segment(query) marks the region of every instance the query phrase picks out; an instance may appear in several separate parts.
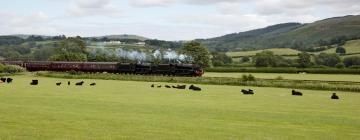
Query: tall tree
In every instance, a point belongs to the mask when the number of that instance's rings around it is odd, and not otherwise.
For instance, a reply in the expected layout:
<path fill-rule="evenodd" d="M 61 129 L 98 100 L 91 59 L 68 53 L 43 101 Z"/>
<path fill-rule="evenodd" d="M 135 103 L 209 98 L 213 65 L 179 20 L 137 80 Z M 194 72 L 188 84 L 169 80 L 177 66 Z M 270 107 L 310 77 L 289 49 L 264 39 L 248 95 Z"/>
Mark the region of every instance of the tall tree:
<path fill-rule="evenodd" d="M 343 47 L 337 47 L 336 49 L 336 53 L 341 55 L 346 54 L 346 49 Z"/>
<path fill-rule="evenodd" d="M 319 54 L 318 56 L 316 56 L 315 60 L 318 65 L 322 65 L 326 66 L 333 67 L 340 62 L 341 62 L 341 61 L 340 57 L 336 54 L 332 54 L 323 53 Z"/>
<path fill-rule="evenodd" d="M 82 39 L 80 36 L 73 38 L 72 37 L 68 38 L 65 39 L 60 42 L 60 48 L 59 46 L 56 50 L 56 54 L 50 58 L 50 60 L 57 61 L 87 61 L 87 55 L 85 43 Z"/>
<path fill-rule="evenodd" d="M 255 62 L 255 66 L 259 67 L 263 67 L 274 66 L 275 64 L 275 54 L 274 56 L 273 52 L 269 51 L 264 51 L 259 53 L 258 53 L 254 56 Z"/>
<path fill-rule="evenodd" d="M 299 67 L 303 67 L 303 68 L 311 66 L 311 56 L 310 54 L 306 52 L 303 52 L 298 54 L 298 59 Z"/>
<path fill-rule="evenodd" d="M 192 57 L 193 63 L 203 67 L 207 67 L 209 66 L 210 54 L 208 50 L 198 42 L 194 42 L 194 41 L 185 44 L 182 49 L 182 52 L 187 55 Z"/>
<path fill-rule="evenodd" d="M 212 59 L 212 64 L 215 66 L 220 66 L 226 64 L 231 64 L 232 62 L 232 58 L 228 56 L 224 53 L 214 52 L 211 53 L 212 56 L 211 61 Z"/>

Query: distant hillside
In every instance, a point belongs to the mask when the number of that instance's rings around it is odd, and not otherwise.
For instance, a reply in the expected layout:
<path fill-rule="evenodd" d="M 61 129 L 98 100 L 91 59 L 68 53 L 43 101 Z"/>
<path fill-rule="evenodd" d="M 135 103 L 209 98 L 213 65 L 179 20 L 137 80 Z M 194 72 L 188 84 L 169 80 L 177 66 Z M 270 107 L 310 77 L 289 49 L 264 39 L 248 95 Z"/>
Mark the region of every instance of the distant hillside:
<path fill-rule="evenodd" d="M 337 42 L 339 38 L 345 38 L 346 40 L 350 40 L 350 38 L 360 38 L 360 15 L 355 16 L 350 16 L 331 18 L 307 24 L 291 23 L 287 23 L 275 25 L 260 29 L 237 33 L 227 35 L 219 37 L 207 39 L 202 39 L 196 40 L 201 42 L 205 45 L 214 50 L 225 50 L 236 51 L 251 50 L 273 48 L 295 48 L 300 50 L 305 48 L 318 46 L 326 44 L 331 44 Z"/>
<path fill-rule="evenodd" d="M 93 37 L 98 39 L 102 38 L 106 38 L 105 37 L 109 39 L 134 39 L 143 41 L 148 40 L 150 39 L 145 37 L 134 35 L 130 35 L 124 34 L 122 35 L 109 35 L 105 36 L 95 37 Z"/>

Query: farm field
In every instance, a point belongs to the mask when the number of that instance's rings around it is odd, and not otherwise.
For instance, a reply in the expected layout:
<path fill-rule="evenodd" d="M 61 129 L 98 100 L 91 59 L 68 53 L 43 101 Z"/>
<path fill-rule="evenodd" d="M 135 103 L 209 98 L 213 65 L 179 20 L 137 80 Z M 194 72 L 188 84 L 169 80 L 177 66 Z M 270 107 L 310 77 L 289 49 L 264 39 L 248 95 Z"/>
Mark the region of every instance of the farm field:
<path fill-rule="evenodd" d="M 353 40 L 351 41 L 347 41 L 345 45 L 341 46 L 344 47 L 346 49 L 346 53 L 349 54 L 356 53 L 360 53 L 360 40 Z M 333 49 L 329 49 L 321 52 L 328 53 L 336 53 L 336 48 L 331 48 Z"/>
<path fill-rule="evenodd" d="M 203 75 L 206 77 L 227 77 L 240 78 L 243 76 L 241 75 L 247 74 L 245 75 L 251 74 L 253 75 L 257 78 L 271 79 L 275 79 L 280 76 L 284 79 L 297 80 L 314 80 L 333 81 L 345 81 L 360 82 L 360 75 L 344 74 L 295 74 L 275 73 L 223 73 L 211 72 L 207 72 Z"/>
<path fill-rule="evenodd" d="M 263 51 L 270 51 L 274 52 L 275 55 L 296 55 L 301 52 L 293 49 L 287 48 L 274 48 L 272 49 L 258 50 L 254 51 L 250 51 L 234 52 L 228 52 L 227 55 L 231 57 L 249 56 L 253 56 Z"/>
<path fill-rule="evenodd" d="M 300 90 L 304 93 L 304 97 L 295 97 L 290 95 L 291 89 L 229 86 L 199 85 L 204 91 L 198 92 L 186 90 L 150 88 L 151 83 L 107 80 L 83 80 L 87 83 L 96 82 L 98 86 L 92 87 L 88 86 L 78 87 L 64 85 L 60 87 L 55 86 L 56 82 L 66 82 L 66 79 L 61 79 L 38 77 L 33 77 L 29 75 L 13 76 L 15 82 L 11 84 L 0 84 L 0 139 L 32 139 L 36 140 L 49 139 L 147 139 L 232 139 L 358 139 L 360 135 L 360 109 L 360 94 L 355 93 L 337 92 L 342 100 L 335 101 L 329 99 L 331 91 L 322 91 Z M 255 90 L 256 94 L 252 96 L 244 96 L 239 91 L 243 88 Z M 39 86 L 29 86 L 31 79 L 37 79 L 41 82 Z M 69 80 L 73 83 L 81 80 Z M 164 85 L 166 83 L 155 83 Z"/>

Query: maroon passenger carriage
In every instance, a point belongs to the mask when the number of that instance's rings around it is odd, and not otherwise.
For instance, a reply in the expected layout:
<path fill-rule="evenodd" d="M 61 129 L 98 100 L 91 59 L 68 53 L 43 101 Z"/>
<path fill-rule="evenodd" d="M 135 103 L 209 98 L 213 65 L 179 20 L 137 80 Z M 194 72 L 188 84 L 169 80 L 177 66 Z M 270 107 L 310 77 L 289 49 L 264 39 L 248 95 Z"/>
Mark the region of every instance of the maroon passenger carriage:
<path fill-rule="evenodd" d="M 142 64 L 124 63 L 112 62 L 66 62 L 44 61 L 2 61 L 1 63 L 12 65 L 18 65 L 25 68 L 29 71 L 71 71 L 94 72 L 102 72 L 115 73 L 138 74 L 160 75 L 189 76 L 202 76 L 204 72 L 199 66 L 191 64 L 152 64 L 148 63 Z"/>

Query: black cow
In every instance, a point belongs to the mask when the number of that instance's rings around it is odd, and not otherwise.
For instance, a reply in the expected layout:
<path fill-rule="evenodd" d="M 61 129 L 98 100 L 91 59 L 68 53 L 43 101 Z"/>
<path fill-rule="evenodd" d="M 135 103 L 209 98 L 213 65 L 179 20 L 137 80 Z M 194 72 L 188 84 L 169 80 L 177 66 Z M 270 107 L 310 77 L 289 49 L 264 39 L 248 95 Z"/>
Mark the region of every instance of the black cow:
<path fill-rule="evenodd" d="M 163 86 L 160 85 L 158 86 L 157 87 L 157 88 L 161 88 Z"/>
<path fill-rule="evenodd" d="M 201 88 L 199 87 L 197 87 L 193 85 L 192 85 L 188 88 L 191 90 L 197 91 L 201 91 Z"/>
<path fill-rule="evenodd" d="M 340 97 L 335 94 L 337 93 L 333 93 L 331 97 L 331 99 L 338 100 L 339 98 Z"/>
<path fill-rule="evenodd" d="M 177 87 L 175 88 L 180 89 L 186 89 L 186 85 L 177 85 Z M 201 90 L 201 89 L 200 88 L 200 90 Z"/>
<path fill-rule="evenodd" d="M 38 83 L 38 80 L 31 80 L 33 81 L 29 84 L 32 85 L 38 85 L 39 81 Z"/>
<path fill-rule="evenodd" d="M 254 91 L 251 89 L 248 90 L 242 89 L 241 92 L 246 95 L 254 95 Z"/>
<path fill-rule="evenodd" d="M 9 83 L 10 83 L 14 80 L 11 78 L 7 78 L 6 82 Z"/>
<path fill-rule="evenodd" d="M 71 84 L 69 80 L 68 83 L 69 86 Z"/>
<path fill-rule="evenodd" d="M 58 86 L 61 86 L 62 83 L 60 82 L 55 84 Z"/>
<path fill-rule="evenodd" d="M 82 86 L 84 83 L 84 81 L 82 81 L 75 84 L 77 86 Z"/>
<path fill-rule="evenodd" d="M 150 86 L 153 88 L 156 86 L 153 84 Z"/>
<path fill-rule="evenodd" d="M 164 86 L 167 88 L 171 88 L 171 86 L 167 85 Z"/>
<path fill-rule="evenodd" d="M 91 83 L 90 86 L 95 86 L 97 84 L 95 83 Z"/>
<path fill-rule="evenodd" d="M 302 93 L 298 91 L 292 90 L 292 95 L 297 96 L 302 96 L 303 94 Z"/>
<path fill-rule="evenodd" d="M 7 78 L 5 78 L 1 77 L 0 79 L 2 82 L 6 82 Z"/>

